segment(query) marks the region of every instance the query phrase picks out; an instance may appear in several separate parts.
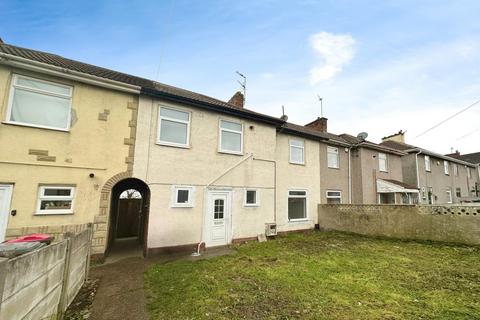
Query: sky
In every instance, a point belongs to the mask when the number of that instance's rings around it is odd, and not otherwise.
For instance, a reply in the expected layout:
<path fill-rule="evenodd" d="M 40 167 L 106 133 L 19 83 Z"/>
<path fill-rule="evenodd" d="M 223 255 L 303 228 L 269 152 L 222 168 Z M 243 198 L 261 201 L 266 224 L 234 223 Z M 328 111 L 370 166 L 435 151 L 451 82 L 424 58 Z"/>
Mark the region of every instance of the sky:
<path fill-rule="evenodd" d="M 382 137 L 402 130 L 406 131 L 406 142 L 441 153 L 448 153 L 455 149 L 465 153 L 480 151 L 480 102 L 424 135 L 420 134 L 480 99 L 480 1 L 407 1 L 339 1 L 298 0 L 294 1 L 250 0 L 236 1 L 219 0 L 187 1 L 182 0 L 144 1 L 19 1 L 1 0 L 0 5 L 0 36 L 6 43 L 58 54 L 73 59 L 155 80 L 225 100 L 229 99 L 239 88 L 237 70 L 247 77 L 246 105 L 249 109 L 275 116 L 281 116 L 283 105 L 291 123 L 306 124 L 321 115 L 319 97 L 323 98 L 323 115 L 328 118 L 329 131 L 338 134 L 367 132 L 371 141 L 380 142 Z"/>

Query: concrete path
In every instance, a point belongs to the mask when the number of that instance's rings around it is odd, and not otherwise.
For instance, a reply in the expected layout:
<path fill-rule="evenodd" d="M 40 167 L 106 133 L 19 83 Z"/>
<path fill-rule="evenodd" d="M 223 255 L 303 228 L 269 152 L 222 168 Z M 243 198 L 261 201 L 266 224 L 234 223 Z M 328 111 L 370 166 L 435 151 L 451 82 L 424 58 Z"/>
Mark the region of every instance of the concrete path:
<path fill-rule="evenodd" d="M 90 277 L 94 279 L 99 279 L 99 285 L 92 307 L 90 319 L 99 320 L 125 320 L 129 319 L 144 320 L 149 319 L 146 307 L 146 299 L 144 291 L 144 287 L 143 274 L 146 269 L 147 265 L 146 261 L 142 258 L 138 257 L 133 257 L 100 266 L 93 267 L 90 273 Z"/>
<path fill-rule="evenodd" d="M 214 257 L 233 253 L 234 251 L 227 247 L 211 249 L 204 253 L 199 257 L 191 257 L 190 254 L 183 254 L 163 256 L 150 259 L 145 259 L 138 254 L 138 250 L 125 246 L 124 249 L 108 257 L 105 264 L 92 267 L 90 273 L 90 279 L 99 279 L 99 285 L 92 306 L 90 317 L 89 319 L 98 320 L 145 320 L 149 318 L 146 306 L 146 298 L 144 290 L 144 273 L 149 265 L 156 263 L 164 263 L 168 261 L 183 259 L 193 260 L 214 258 Z"/>

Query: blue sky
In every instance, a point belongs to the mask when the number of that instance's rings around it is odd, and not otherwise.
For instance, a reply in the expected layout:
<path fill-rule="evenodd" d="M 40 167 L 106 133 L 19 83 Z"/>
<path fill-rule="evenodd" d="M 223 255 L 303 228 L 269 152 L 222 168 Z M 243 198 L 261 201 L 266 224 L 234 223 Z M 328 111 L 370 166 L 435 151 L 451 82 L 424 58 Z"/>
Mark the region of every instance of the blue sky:
<path fill-rule="evenodd" d="M 480 1 L 474 1 L 251 1 L 81 1 L 15 1 L 3 0 L 0 5 L 0 36 L 8 43 L 59 54 L 66 57 L 149 78 L 226 100 L 239 88 L 235 71 L 239 70 L 247 76 L 247 108 L 279 117 L 283 104 L 291 122 L 304 124 L 316 118 L 320 113 L 316 95 L 323 96 L 325 116 L 329 118 L 329 130 L 335 133 L 368 131 L 370 140 L 378 142 L 381 137 L 402 129 L 407 131 L 407 142 L 420 145 L 445 154 L 452 148 L 465 152 L 480 151 L 480 104 L 425 135 L 417 138 L 418 134 L 480 98 Z"/>

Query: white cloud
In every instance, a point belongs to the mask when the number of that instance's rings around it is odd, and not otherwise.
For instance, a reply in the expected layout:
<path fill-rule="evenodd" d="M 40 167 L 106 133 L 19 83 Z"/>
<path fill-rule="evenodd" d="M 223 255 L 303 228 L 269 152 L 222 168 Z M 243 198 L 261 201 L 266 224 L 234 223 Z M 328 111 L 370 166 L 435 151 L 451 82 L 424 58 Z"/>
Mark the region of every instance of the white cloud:
<path fill-rule="evenodd" d="M 326 32 L 321 32 L 310 36 L 310 42 L 312 47 L 320 57 L 324 65 L 313 67 L 310 71 L 310 80 L 312 84 L 315 84 L 332 78 L 338 73 L 342 71 L 343 66 L 351 61 L 355 52 L 355 41 L 351 35 L 347 34 L 334 34 Z"/>

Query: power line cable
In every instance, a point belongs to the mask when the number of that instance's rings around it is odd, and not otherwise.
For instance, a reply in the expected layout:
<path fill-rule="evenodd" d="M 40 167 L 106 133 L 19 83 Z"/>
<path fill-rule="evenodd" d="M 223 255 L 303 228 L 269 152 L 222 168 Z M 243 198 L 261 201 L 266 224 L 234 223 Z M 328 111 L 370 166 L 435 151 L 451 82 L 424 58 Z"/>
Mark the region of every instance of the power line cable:
<path fill-rule="evenodd" d="M 169 31 L 170 31 L 171 21 L 176 0 L 172 0 L 170 3 L 169 13 L 165 22 L 164 37 L 166 39 Z M 159 57 L 159 62 L 155 78 L 156 81 L 160 80 L 159 79 L 160 71 L 163 59 L 166 44 L 166 40 L 162 44 Z"/>
<path fill-rule="evenodd" d="M 468 106 L 452 115 L 432 127 L 428 129 L 416 136 L 416 138 L 418 138 L 423 135 L 438 127 L 451 119 L 462 113 L 466 111 L 477 104 L 480 103 L 480 100 L 477 100 L 477 101 Z"/>

